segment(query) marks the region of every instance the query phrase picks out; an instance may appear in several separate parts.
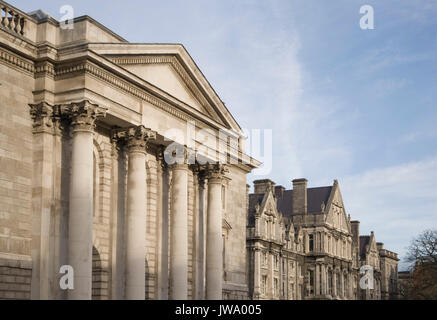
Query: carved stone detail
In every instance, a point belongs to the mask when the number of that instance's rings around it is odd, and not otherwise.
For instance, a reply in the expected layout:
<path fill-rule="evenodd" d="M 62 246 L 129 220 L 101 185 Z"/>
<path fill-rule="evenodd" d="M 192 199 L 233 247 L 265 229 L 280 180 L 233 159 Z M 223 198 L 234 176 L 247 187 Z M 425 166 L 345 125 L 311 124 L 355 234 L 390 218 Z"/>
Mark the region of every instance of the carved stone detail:
<path fill-rule="evenodd" d="M 158 170 L 161 170 L 161 172 L 167 168 L 167 165 L 164 158 L 165 147 L 163 146 L 158 146 L 158 147 L 156 151 L 156 156 L 157 166 Z"/>
<path fill-rule="evenodd" d="M 73 131 L 94 131 L 95 125 L 95 120 L 105 117 L 106 115 L 107 108 L 101 107 L 96 104 L 94 104 L 87 100 L 61 105 L 59 107 L 61 116 L 70 118 Z"/>
<path fill-rule="evenodd" d="M 156 132 L 155 132 L 148 128 L 146 128 L 142 125 L 136 126 L 118 130 L 114 132 L 115 138 L 125 141 L 129 152 L 141 152 L 146 153 L 147 143 L 152 140 L 156 140 Z"/>
<path fill-rule="evenodd" d="M 53 133 L 53 115 L 55 107 L 45 102 L 41 102 L 37 104 L 30 104 L 29 106 L 31 107 L 30 114 L 33 121 L 33 132 L 36 133 L 44 132 L 49 133 Z"/>
<path fill-rule="evenodd" d="M 226 178 L 226 173 L 230 172 L 229 171 L 225 165 L 217 163 L 218 164 L 209 164 L 205 165 L 205 169 L 206 175 L 209 181 L 221 181 Z"/>

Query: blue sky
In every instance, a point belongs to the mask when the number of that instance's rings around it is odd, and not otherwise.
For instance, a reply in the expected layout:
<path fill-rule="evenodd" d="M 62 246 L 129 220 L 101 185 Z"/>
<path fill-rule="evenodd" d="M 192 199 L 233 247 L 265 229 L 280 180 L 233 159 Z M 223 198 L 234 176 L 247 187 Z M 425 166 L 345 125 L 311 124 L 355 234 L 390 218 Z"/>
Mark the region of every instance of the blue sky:
<path fill-rule="evenodd" d="M 110 1 L 47 1 L 36 3 L 9 0 L 11 4 L 25 11 L 35 10 L 38 6 L 60 20 L 59 8 L 66 4 L 73 5 L 75 16 L 89 15 L 131 42 L 175 42 L 184 44 L 202 71 L 243 128 L 273 129 L 273 171 L 267 176 L 249 177 L 249 181 L 268 177 L 290 189 L 293 178 L 307 177 L 310 186 L 331 185 L 334 178 L 339 180 L 347 212 L 356 220 L 361 220 L 361 234 L 367 234 L 374 230 L 377 241 L 384 242 L 386 247 L 403 255 L 411 238 L 424 229 L 437 227 L 437 57 L 437 0 L 396 1 L 346 0 L 325 1 L 321 0 L 205 1 L 116 1 L 113 6 Z M 375 30 L 363 30 L 359 28 L 360 7 L 367 4 L 372 5 L 375 13 Z"/>

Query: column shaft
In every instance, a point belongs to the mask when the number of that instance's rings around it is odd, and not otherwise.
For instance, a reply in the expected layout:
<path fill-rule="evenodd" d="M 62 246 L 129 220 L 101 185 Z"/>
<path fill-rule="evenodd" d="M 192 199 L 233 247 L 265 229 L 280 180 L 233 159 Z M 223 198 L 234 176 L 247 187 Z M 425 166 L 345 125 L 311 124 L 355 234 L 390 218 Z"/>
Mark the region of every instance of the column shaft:
<path fill-rule="evenodd" d="M 127 203 L 126 238 L 126 300 L 145 300 L 145 284 L 146 234 L 146 171 L 145 162 L 146 158 L 145 153 L 134 150 L 130 150 L 128 154 Z"/>
<path fill-rule="evenodd" d="M 207 246 L 206 269 L 206 298 L 209 300 L 218 300 L 222 299 L 223 265 L 223 253 L 222 230 L 222 212 L 221 189 L 222 188 L 221 179 L 210 178 L 208 184 L 208 199 L 207 222 Z"/>
<path fill-rule="evenodd" d="M 145 300 L 145 294 L 146 253 L 146 221 L 147 211 L 146 204 L 147 194 L 146 153 L 146 147 L 149 140 L 157 138 L 155 133 L 141 125 L 116 131 L 115 137 L 127 141 L 128 159 L 127 190 L 127 203 L 125 237 L 126 245 L 125 284 L 125 298 L 128 300 Z"/>
<path fill-rule="evenodd" d="M 202 175 L 197 171 L 195 171 L 194 179 L 195 205 L 195 218 L 194 216 L 195 224 L 195 233 L 194 237 L 195 241 L 194 246 L 195 248 L 194 261 L 193 261 L 195 269 L 195 292 L 194 299 L 200 300 L 204 299 L 204 283 L 205 285 L 204 276 L 204 253 L 205 249 L 204 226 L 204 180 Z"/>
<path fill-rule="evenodd" d="M 92 285 L 92 239 L 93 217 L 93 132 L 85 130 L 73 131 L 71 170 L 70 187 L 69 232 L 69 251 L 68 260 L 74 271 L 74 289 L 68 292 L 69 299 L 78 300 L 91 299 Z"/>
<path fill-rule="evenodd" d="M 158 164 L 158 215 L 159 213 L 158 222 L 159 229 L 158 238 L 158 246 L 157 250 L 158 254 L 158 269 L 157 292 L 157 299 L 162 300 L 168 300 L 168 218 L 169 214 L 168 209 L 168 194 L 169 190 L 168 181 L 168 171 L 167 167 L 163 165 L 163 159 L 159 157 Z"/>
<path fill-rule="evenodd" d="M 173 167 L 172 189 L 171 216 L 171 270 L 170 268 L 172 297 L 173 300 L 183 300 L 187 299 L 187 291 L 188 283 L 187 279 L 188 271 L 188 232 L 187 228 L 188 216 L 188 198 L 187 194 L 188 172 L 188 165 L 184 164 L 175 164 Z"/>

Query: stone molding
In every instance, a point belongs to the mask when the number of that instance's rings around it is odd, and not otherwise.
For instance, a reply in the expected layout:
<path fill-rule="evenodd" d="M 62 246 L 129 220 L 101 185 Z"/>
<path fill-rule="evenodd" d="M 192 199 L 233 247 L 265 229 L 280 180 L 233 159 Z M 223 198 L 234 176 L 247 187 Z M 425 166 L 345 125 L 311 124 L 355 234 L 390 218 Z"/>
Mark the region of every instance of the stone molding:
<path fill-rule="evenodd" d="M 57 77 L 71 73 L 84 72 L 89 74 L 127 93 L 143 100 L 171 115 L 184 121 L 196 121 L 196 126 L 202 129 L 209 128 L 209 126 L 204 124 L 202 120 L 192 116 L 178 109 L 172 104 L 135 85 L 88 61 L 82 61 L 73 65 L 54 67 L 49 63 L 41 63 L 37 66 L 32 62 L 21 57 L 4 50 L 0 49 L 0 62 L 4 62 L 32 75 L 41 75 Z M 242 151 L 238 150 L 238 157 L 241 159 L 243 155 Z M 217 121 L 217 119 L 212 120 Z"/>
<path fill-rule="evenodd" d="M 35 65 L 32 61 L 23 58 L 4 49 L 0 49 L 0 62 L 7 64 L 28 74 L 33 74 L 35 71 Z"/>
<path fill-rule="evenodd" d="M 149 64 L 167 64 L 171 65 L 176 72 L 181 78 L 184 84 L 192 95 L 192 97 L 199 101 L 204 108 L 208 112 L 209 116 L 217 116 L 217 113 L 213 109 L 211 105 L 204 96 L 194 82 L 188 73 L 181 64 L 175 56 L 138 56 L 128 57 L 110 57 L 109 60 L 116 64 L 120 65 Z M 222 120 L 218 119 L 221 124 L 224 124 Z"/>

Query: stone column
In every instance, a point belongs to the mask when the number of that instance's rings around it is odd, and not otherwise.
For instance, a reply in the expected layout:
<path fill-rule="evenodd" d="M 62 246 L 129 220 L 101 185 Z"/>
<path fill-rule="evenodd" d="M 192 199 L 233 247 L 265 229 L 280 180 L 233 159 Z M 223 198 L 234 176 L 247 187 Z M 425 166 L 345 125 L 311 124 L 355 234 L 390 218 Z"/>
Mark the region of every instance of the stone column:
<path fill-rule="evenodd" d="M 204 172 L 200 171 L 199 166 L 194 164 L 193 169 L 194 191 L 195 195 L 194 218 L 194 226 L 195 230 L 194 235 L 194 252 L 193 256 L 194 272 L 194 294 L 193 299 L 200 300 L 204 299 L 204 251 L 205 247 L 204 228 Z"/>
<path fill-rule="evenodd" d="M 157 158 L 158 194 L 157 204 L 158 210 L 158 226 L 159 230 L 158 234 L 157 257 L 158 264 L 157 295 L 158 300 L 168 300 L 168 249 L 168 223 L 169 213 L 168 209 L 169 193 L 169 179 L 168 168 L 164 160 L 163 149 L 162 147 L 158 152 Z"/>
<path fill-rule="evenodd" d="M 50 230 L 53 224 L 51 217 L 52 215 L 53 191 L 54 187 L 53 182 L 53 160 L 54 148 L 53 137 L 54 133 L 53 106 L 45 102 L 31 105 L 30 113 L 33 120 L 33 143 L 34 147 L 33 158 L 33 163 L 35 167 L 33 171 L 32 194 L 32 242 L 31 253 L 33 265 L 32 270 L 31 299 L 51 299 L 50 284 L 53 280 L 53 274 L 51 256 L 53 250 L 50 240 Z"/>
<path fill-rule="evenodd" d="M 118 143 L 117 138 L 113 136 L 112 141 L 112 148 L 111 152 L 112 160 L 112 167 L 111 182 L 112 186 L 111 207 L 111 246 L 110 250 L 111 262 L 111 292 L 110 296 L 112 300 L 118 300 L 123 299 L 124 251 L 123 248 L 124 240 L 124 201 L 125 189 L 123 176 L 125 178 L 125 155 Z"/>
<path fill-rule="evenodd" d="M 208 197 L 207 220 L 207 240 L 206 263 L 206 299 L 211 300 L 222 300 L 223 269 L 223 257 L 222 226 L 222 187 L 225 171 L 225 166 L 217 164 L 208 166 L 207 170 L 208 180 Z"/>
<path fill-rule="evenodd" d="M 69 220 L 68 261 L 73 268 L 74 272 L 74 289 L 68 292 L 68 299 L 77 300 L 91 299 L 92 291 L 92 258 L 93 202 L 93 134 L 95 126 L 95 120 L 105 116 L 107 110 L 87 101 L 81 102 L 61 106 L 61 114 L 71 116 L 72 138 L 71 173 L 70 182 L 69 213 Z"/>
<path fill-rule="evenodd" d="M 188 225 L 187 227 L 188 218 L 188 164 L 186 164 L 186 157 L 181 163 L 176 163 L 171 165 L 172 173 L 171 202 L 171 230 L 170 234 L 171 240 L 170 257 L 171 261 L 170 266 L 170 278 L 172 297 L 173 300 L 183 300 L 187 299 L 188 278 Z"/>
<path fill-rule="evenodd" d="M 127 144 L 128 160 L 127 189 L 126 236 L 126 260 L 125 273 L 126 279 L 125 298 L 128 300 L 145 300 L 145 280 L 146 240 L 146 215 L 147 211 L 146 206 L 147 188 L 146 181 L 147 177 L 146 172 L 146 147 L 149 140 L 156 138 L 156 134 L 150 130 L 141 125 L 136 127 L 132 127 L 118 132 L 118 137 L 125 140 Z"/>
<path fill-rule="evenodd" d="M 315 282 L 315 296 L 321 295 L 320 294 L 320 286 L 321 284 L 319 280 L 320 278 L 320 264 L 316 264 L 315 267 L 315 279 L 316 277 L 314 284 Z"/>

